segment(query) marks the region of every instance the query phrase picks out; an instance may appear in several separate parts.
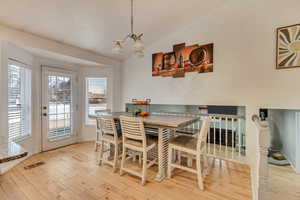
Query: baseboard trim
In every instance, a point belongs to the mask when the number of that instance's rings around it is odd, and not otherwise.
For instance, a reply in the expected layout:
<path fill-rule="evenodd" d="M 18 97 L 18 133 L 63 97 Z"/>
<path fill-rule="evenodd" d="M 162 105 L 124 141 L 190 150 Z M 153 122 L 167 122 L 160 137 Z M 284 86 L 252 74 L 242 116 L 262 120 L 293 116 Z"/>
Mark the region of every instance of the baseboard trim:
<path fill-rule="evenodd" d="M 285 157 L 294 171 L 296 173 L 297 173 L 296 166 L 294 166 L 292 162 L 291 162 L 289 158 L 285 153 L 281 152 Z"/>

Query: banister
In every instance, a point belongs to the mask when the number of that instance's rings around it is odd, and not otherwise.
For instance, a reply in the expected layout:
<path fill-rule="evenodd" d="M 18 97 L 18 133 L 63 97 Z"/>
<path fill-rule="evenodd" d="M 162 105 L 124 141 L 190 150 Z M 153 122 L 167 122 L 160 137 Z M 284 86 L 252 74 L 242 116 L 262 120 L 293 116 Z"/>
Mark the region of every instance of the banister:
<path fill-rule="evenodd" d="M 256 115 L 252 115 L 252 120 L 255 124 L 257 128 L 258 146 L 256 154 L 257 155 L 256 172 L 256 178 L 255 182 L 256 184 L 255 188 L 253 188 L 255 191 L 255 195 L 254 199 L 257 200 L 264 200 L 267 198 L 268 178 L 268 151 L 270 140 L 270 131 L 269 126 L 267 121 L 261 121 L 259 117 Z"/>
<path fill-rule="evenodd" d="M 261 121 L 259 117 L 257 117 L 259 116 L 255 114 L 253 115 L 252 116 L 252 121 L 256 124 L 257 128 L 268 128 L 268 123 L 266 122 Z"/>

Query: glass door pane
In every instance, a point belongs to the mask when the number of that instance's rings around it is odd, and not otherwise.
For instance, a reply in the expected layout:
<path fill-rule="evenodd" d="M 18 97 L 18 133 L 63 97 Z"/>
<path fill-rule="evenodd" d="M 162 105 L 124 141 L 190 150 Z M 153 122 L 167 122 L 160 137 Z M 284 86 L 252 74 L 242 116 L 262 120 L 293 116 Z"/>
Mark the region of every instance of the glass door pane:
<path fill-rule="evenodd" d="M 48 75 L 48 109 L 48 140 L 54 140 L 58 138 L 64 137 L 70 137 L 72 132 L 72 92 L 71 83 L 72 79 L 70 76 L 58 75 Z"/>

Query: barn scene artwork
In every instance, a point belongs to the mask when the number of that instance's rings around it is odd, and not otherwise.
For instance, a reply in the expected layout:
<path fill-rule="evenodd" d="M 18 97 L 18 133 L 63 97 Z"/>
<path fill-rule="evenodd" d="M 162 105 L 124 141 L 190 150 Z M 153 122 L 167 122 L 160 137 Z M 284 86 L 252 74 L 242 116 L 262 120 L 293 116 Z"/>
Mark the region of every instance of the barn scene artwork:
<path fill-rule="evenodd" d="M 152 56 L 152 76 L 174 77 L 175 78 L 180 77 L 184 77 L 186 72 L 196 72 L 200 73 L 213 72 L 213 50 L 214 46 L 213 43 L 199 46 L 198 44 L 187 46 L 183 43 L 181 44 L 177 44 L 173 46 L 173 52 L 165 53 L 159 52 L 161 53 L 154 53 Z"/>

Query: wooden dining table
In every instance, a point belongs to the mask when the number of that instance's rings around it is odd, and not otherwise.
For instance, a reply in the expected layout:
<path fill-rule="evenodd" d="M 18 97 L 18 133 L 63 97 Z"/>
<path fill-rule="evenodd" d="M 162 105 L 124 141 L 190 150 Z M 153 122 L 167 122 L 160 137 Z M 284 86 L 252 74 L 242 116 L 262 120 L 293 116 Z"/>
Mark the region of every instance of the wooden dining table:
<path fill-rule="evenodd" d="M 157 128 L 158 130 L 158 172 L 156 176 L 155 180 L 159 182 L 163 180 L 166 176 L 166 173 L 168 161 L 168 149 L 169 139 L 176 131 L 177 130 L 182 128 L 198 120 L 199 118 L 190 116 L 186 116 L 164 115 L 160 115 L 154 114 L 156 115 L 151 115 L 144 117 L 139 117 L 143 119 L 145 127 L 153 128 Z M 111 115 L 115 120 L 119 120 L 121 115 L 122 116 L 129 116 L 134 117 L 133 113 L 123 112 L 114 112 L 110 113 L 103 113 L 100 115 Z"/>

